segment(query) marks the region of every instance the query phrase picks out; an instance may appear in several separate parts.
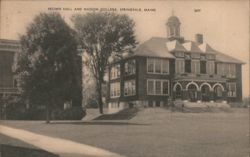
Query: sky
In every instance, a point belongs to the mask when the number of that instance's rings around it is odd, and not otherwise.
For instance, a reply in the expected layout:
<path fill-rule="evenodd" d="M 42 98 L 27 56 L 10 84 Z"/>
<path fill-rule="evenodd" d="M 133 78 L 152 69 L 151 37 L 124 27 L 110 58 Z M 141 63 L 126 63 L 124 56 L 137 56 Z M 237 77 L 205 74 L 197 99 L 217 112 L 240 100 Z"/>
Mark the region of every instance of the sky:
<path fill-rule="evenodd" d="M 181 23 L 181 36 L 189 40 L 193 40 L 196 33 L 203 34 L 204 41 L 210 45 L 215 49 L 219 51 L 232 56 L 245 62 L 242 69 L 243 85 L 243 96 L 249 96 L 249 1 L 205 1 L 194 1 L 190 0 L 186 1 L 164 1 L 160 0 L 150 1 L 133 1 L 129 0 L 111 1 L 106 0 L 104 1 L 87 1 L 73 0 L 69 1 L 57 0 L 52 1 L 44 0 L 38 0 L 34 1 L 28 0 L 1 0 L 0 13 L 1 13 L 0 34 L 0 38 L 7 39 L 18 39 L 21 34 L 25 33 L 26 27 L 39 12 L 50 12 L 55 11 L 55 8 L 61 8 L 60 12 L 68 24 L 72 26 L 70 19 L 72 15 L 77 13 L 84 14 L 94 9 L 110 11 L 112 10 L 118 13 L 127 14 L 136 22 L 135 33 L 138 41 L 141 43 L 154 36 L 162 37 L 166 37 L 166 28 L 165 24 L 168 18 L 173 14 L 179 18 Z M 124 11 L 124 8 L 129 9 L 134 8 L 135 11 Z M 83 10 L 75 10 L 75 8 L 80 8 Z M 141 12 L 137 10 L 141 8 Z"/>

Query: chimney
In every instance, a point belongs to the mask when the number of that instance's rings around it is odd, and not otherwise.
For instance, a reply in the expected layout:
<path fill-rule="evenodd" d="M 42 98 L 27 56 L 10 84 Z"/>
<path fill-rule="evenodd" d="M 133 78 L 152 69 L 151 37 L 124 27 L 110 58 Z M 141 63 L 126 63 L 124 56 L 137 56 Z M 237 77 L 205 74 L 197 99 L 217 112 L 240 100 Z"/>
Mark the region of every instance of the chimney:
<path fill-rule="evenodd" d="M 196 33 L 195 38 L 196 43 L 201 44 L 203 44 L 203 35 L 201 34 L 197 34 Z"/>

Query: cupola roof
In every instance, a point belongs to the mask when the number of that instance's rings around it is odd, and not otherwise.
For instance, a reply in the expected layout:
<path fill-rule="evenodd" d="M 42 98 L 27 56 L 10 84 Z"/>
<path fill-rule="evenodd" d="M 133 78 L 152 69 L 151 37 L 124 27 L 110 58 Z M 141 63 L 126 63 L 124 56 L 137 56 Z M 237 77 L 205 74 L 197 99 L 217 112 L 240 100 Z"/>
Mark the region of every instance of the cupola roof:
<path fill-rule="evenodd" d="M 172 16 L 168 18 L 167 24 L 180 24 L 180 20 L 179 19 L 177 16 L 172 15 Z"/>

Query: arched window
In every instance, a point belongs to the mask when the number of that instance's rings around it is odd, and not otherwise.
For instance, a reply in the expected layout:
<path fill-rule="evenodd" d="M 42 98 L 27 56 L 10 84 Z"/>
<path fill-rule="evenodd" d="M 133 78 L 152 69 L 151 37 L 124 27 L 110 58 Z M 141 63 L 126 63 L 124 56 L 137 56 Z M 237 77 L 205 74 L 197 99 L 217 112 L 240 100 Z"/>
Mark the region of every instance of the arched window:
<path fill-rule="evenodd" d="M 223 93 L 223 91 L 221 87 L 222 86 L 216 85 L 214 88 L 215 96 L 218 97 L 222 97 Z"/>

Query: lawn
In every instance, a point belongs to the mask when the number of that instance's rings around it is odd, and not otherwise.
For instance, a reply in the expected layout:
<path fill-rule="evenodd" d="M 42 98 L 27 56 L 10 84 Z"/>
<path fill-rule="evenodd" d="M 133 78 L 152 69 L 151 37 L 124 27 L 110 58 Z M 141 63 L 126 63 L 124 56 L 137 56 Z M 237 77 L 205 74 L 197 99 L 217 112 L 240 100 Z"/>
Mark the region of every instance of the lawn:
<path fill-rule="evenodd" d="M 98 147 L 130 157 L 247 157 L 249 154 L 249 113 L 247 109 L 234 109 L 230 112 L 206 113 L 187 113 L 173 112 L 163 109 L 155 108 L 157 109 L 144 109 L 138 113 L 135 117 L 129 120 L 117 121 L 106 121 L 100 120 L 87 122 L 77 121 L 54 122 L 51 124 L 46 124 L 42 121 L 1 121 L 0 123 L 6 125 L 16 128 L 28 130 L 33 132 L 50 136 L 59 137 Z"/>

